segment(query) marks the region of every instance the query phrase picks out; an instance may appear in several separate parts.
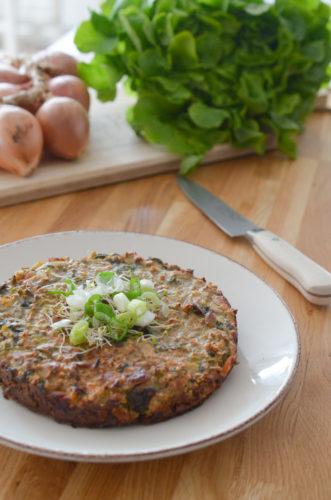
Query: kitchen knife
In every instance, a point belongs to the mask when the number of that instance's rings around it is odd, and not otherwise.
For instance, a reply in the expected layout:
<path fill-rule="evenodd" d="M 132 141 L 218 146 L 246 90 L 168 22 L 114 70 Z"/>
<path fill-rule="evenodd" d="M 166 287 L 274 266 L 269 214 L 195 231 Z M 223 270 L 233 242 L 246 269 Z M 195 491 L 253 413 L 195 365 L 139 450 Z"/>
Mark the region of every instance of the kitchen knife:
<path fill-rule="evenodd" d="M 315 304 L 322 305 L 331 304 L 331 273 L 303 254 L 294 247 L 271 232 L 259 227 L 238 213 L 200 185 L 185 177 L 177 176 L 177 182 L 188 198 L 209 218 L 221 229 L 227 234 L 232 237 L 242 236 L 248 239 L 259 255 L 272 267 L 303 294 L 307 300 Z"/>

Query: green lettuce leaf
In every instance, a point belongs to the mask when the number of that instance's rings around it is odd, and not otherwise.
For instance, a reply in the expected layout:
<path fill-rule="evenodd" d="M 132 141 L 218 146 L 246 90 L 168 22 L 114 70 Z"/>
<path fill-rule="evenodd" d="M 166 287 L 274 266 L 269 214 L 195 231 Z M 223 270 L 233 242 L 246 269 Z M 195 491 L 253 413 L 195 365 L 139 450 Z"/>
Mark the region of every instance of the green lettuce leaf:
<path fill-rule="evenodd" d="M 183 155 L 180 171 L 185 176 L 197 167 L 206 153 L 216 145 L 227 142 L 238 148 L 252 148 L 259 154 L 264 154 L 267 134 L 275 134 L 279 150 L 293 159 L 296 153 L 295 136 L 303 130 L 305 121 L 312 109 L 318 89 L 329 84 L 331 76 L 331 34 L 330 7 L 322 0 L 276 0 L 272 3 L 266 0 L 103 0 L 99 12 L 91 11 L 89 19 L 82 22 L 75 33 L 75 43 L 80 51 L 95 53 L 91 63 L 79 63 L 79 73 L 88 86 L 95 88 L 101 101 L 115 100 L 117 83 L 124 77 L 125 86 L 136 99 L 136 103 L 127 112 L 127 120 L 136 132 L 147 140 L 164 146 L 174 153 Z"/>

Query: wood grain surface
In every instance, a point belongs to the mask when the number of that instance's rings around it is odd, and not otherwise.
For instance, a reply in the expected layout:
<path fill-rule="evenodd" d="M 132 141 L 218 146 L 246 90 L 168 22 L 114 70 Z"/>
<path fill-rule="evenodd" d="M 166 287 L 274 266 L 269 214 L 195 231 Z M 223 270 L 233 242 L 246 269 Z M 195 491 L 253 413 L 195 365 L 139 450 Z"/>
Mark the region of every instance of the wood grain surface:
<path fill-rule="evenodd" d="M 74 161 L 64 161 L 49 154 L 45 151 L 37 169 L 29 177 L 20 177 L 0 168 L 0 207 L 67 193 L 83 189 L 177 170 L 180 162 L 180 156 L 170 153 L 163 147 L 155 144 L 151 144 L 137 136 L 126 120 L 126 112 L 135 100 L 125 95 L 123 89 L 119 84 L 115 102 L 102 103 L 98 100 L 95 93 L 90 89 L 91 104 L 89 112 L 90 128 L 90 135 L 87 148 L 83 155 Z M 252 153 L 251 149 L 239 149 L 225 143 L 216 146 L 204 156 L 203 163 L 208 163 L 245 156 Z M 323 92 L 316 98 L 315 109 L 322 111 L 330 110 L 331 92 Z M 275 138 L 270 136 L 266 142 L 266 151 L 274 150 L 276 143 Z"/>
<path fill-rule="evenodd" d="M 297 291 L 266 264 L 260 258 L 244 240 L 231 240 L 195 209 L 179 190 L 172 172 L 40 200 L 0 208 L 0 244 L 44 233 L 80 229 L 124 230 L 163 235 L 199 244 L 228 256 L 249 268 L 275 289 L 287 303 L 298 325 L 302 346 L 302 355 L 296 379 L 286 396 L 267 416 L 236 436 L 204 449 L 175 457 L 128 464 L 100 464 L 78 463 L 44 458 L 0 446 L 0 500 L 81 500 L 94 499 L 131 500 L 274 500 L 327 500 L 331 497 L 330 452 L 331 395 L 330 348 L 331 310 L 308 303 Z M 298 160 L 290 161 L 274 151 L 262 157 L 250 156 L 201 167 L 192 177 L 257 224 L 275 232 L 331 271 L 331 114 L 315 112 L 308 120 L 307 129 L 299 141 Z"/>
<path fill-rule="evenodd" d="M 37 169 L 29 177 L 20 177 L 0 168 L 0 207 L 66 193 L 78 190 L 170 171 L 176 171 L 180 162 L 180 156 L 171 153 L 161 146 L 149 143 L 136 135 L 126 120 L 126 111 L 135 100 L 126 96 L 120 85 L 115 102 L 102 103 L 98 100 L 95 93 L 90 90 L 91 104 L 89 112 L 90 130 L 90 135 L 86 151 L 76 161 L 68 161 L 62 160 L 45 152 Z M 216 146 L 205 155 L 203 162 L 208 163 L 242 156 L 252 153 L 252 149 L 236 149 L 227 144 L 221 144 Z M 265 149 L 270 150 L 275 149 L 275 139 L 268 136 Z M 325 110 L 327 105 L 325 97 L 321 96 L 318 100 L 320 106 Z"/>

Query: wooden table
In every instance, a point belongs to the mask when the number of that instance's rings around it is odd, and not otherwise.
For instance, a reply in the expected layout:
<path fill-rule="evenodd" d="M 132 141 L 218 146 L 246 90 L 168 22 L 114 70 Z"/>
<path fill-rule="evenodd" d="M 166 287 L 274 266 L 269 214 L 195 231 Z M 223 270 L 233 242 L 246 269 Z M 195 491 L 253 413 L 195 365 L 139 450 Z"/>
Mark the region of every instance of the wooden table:
<path fill-rule="evenodd" d="M 286 301 L 298 324 L 302 346 L 301 362 L 295 381 L 286 396 L 267 416 L 236 436 L 201 450 L 165 459 L 127 464 L 101 464 L 77 463 L 39 457 L 0 446 L 0 498 L 8 500 L 96 499 L 129 500 L 219 500 L 226 499 L 328 500 L 331 494 L 330 453 L 331 394 L 330 387 L 330 343 L 331 309 L 311 305 L 296 290 L 264 263 L 245 241 L 230 239 L 205 218 L 180 192 L 172 172 L 32 202 L 0 208 L 0 244 L 39 234 L 77 229 L 123 230 L 162 235 L 200 244 L 228 256 L 249 268 L 275 289 Z M 202 167 L 191 176 L 256 223 L 275 232 L 331 271 L 331 114 L 315 113 L 308 119 L 307 130 L 300 139 L 298 160 L 291 162 L 275 151 L 261 158 L 252 156 Z"/>

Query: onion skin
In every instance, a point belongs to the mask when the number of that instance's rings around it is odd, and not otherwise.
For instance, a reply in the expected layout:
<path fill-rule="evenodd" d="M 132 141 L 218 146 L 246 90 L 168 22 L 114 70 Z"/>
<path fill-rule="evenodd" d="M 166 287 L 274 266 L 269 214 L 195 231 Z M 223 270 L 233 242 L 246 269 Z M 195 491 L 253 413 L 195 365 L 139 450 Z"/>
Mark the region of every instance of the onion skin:
<path fill-rule="evenodd" d="M 27 82 L 29 79 L 28 75 L 19 72 L 15 67 L 5 63 L 0 63 L 0 82 L 4 82 L 14 84 L 21 84 Z"/>
<path fill-rule="evenodd" d="M 78 76 L 78 72 L 77 67 L 78 61 L 72 56 L 68 54 L 62 52 L 58 52 L 41 51 L 34 56 L 31 61 L 47 74 L 53 77 L 61 75 L 71 75 Z"/>
<path fill-rule="evenodd" d="M 33 85 L 33 84 L 30 80 L 22 84 L 15 84 L 4 82 L 0 82 L 0 98 L 11 95 L 15 95 L 19 93 L 20 92 L 30 89 Z"/>
<path fill-rule="evenodd" d="M 35 66 L 31 65 L 27 70 L 28 71 L 29 79 L 27 82 L 17 85 L 6 83 L 0 83 L 0 103 L 21 107 L 34 114 L 35 114 L 47 97 L 48 89 L 47 82 L 45 78 L 45 74 Z M 17 92 L 14 92 L 15 88 Z"/>
<path fill-rule="evenodd" d="M 49 80 L 48 84 L 48 88 L 51 93 L 55 96 L 60 96 L 69 97 L 76 100 L 88 111 L 90 103 L 90 99 L 88 91 L 83 81 L 79 78 L 75 76 L 71 75 L 60 75 Z"/>
<path fill-rule="evenodd" d="M 68 160 L 72 160 L 79 157 L 83 153 L 87 146 L 89 135 L 89 125 L 88 114 L 82 105 L 75 100 L 67 97 L 52 97 L 43 104 L 37 112 L 36 117 L 39 121 L 43 132 L 45 148 L 51 153 L 60 158 Z"/>
<path fill-rule="evenodd" d="M 4 82 L 0 82 L 0 98 L 6 96 L 10 95 L 14 95 L 18 93 L 21 89 L 21 87 L 20 85 Z"/>
<path fill-rule="evenodd" d="M 43 146 L 43 136 L 41 127 L 37 119 L 29 112 L 16 106 L 8 105 L 0 105 L 0 166 L 5 169 L 20 176 L 28 176 L 36 169 L 39 164 L 41 158 Z"/>

